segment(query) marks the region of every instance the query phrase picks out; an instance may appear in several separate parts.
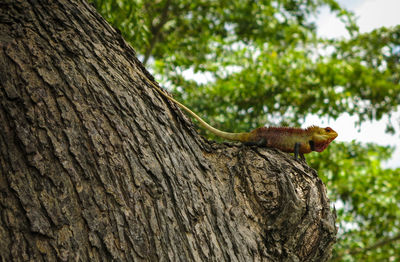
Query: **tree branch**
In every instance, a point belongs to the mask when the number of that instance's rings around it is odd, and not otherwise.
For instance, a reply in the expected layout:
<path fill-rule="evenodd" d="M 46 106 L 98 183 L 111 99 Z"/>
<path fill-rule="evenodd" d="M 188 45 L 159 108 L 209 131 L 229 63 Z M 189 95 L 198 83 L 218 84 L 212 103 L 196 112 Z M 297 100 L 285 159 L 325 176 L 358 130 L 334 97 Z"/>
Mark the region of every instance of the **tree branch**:
<path fill-rule="evenodd" d="M 355 255 L 357 254 L 366 252 L 380 247 L 388 244 L 395 241 L 400 240 L 400 233 L 393 237 L 384 239 L 375 243 L 375 244 L 369 246 L 365 248 L 357 248 L 348 252 L 343 253 L 337 256 L 334 261 L 339 261 L 343 256 L 347 254 L 351 255 Z"/>
<path fill-rule="evenodd" d="M 146 65 L 147 62 L 155 45 L 157 42 L 161 32 L 162 27 L 163 27 L 168 20 L 168 12 L 170 4 L 170 0 L 168 0 L 165 5 L 162 12 L 160 21 L 156 26 L 152 26 L 152 30 L 151 30 L 153 35 L 152 39 L 150 41 L 150 45 L 145 52 L 143 61 L 143 65 Z"/>

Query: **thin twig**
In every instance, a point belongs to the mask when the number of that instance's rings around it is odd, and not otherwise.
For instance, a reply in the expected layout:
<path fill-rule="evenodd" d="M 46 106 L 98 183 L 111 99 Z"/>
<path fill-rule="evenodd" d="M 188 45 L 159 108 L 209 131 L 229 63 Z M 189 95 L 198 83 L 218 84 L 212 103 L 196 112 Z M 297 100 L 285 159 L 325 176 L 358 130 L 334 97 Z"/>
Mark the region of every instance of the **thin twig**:
<path fill-rule="evenodd" d="M 340 260 L 343 256 L 347 254 L 351 255 L 355 255 L 357 254 L 366 252 L 380 247 L 388 244 L 395 241 L 400 240 L 400 234 L 398 234 L 393 237 L 384 239 L 373 244 L 365 248 L 356 248 L 356 249 L 345 252 L 337 256 L 334 260 L 335 261 L 336 261 Z"/>

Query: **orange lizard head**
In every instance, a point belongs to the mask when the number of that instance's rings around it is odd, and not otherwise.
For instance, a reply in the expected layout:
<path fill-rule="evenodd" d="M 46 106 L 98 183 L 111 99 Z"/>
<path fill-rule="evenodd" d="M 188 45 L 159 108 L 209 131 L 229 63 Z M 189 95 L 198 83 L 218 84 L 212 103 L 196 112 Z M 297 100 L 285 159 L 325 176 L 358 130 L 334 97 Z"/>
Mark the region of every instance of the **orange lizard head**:
<path fill-rule="evenodd" d="M 323 128 L 315 126 L 309 128 L 309 130 L 312 134 L 312 140 L 314 143 L 315 151 L 320 152 L 322 152 L 338 135 L 333 129 L 329 127 Z"/>

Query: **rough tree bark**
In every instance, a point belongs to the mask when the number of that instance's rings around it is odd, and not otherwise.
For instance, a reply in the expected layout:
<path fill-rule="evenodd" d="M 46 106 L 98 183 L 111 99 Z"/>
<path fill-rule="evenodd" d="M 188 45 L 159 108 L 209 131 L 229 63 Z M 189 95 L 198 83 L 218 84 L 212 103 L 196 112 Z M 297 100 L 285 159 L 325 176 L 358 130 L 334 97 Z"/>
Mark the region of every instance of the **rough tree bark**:
<path fill-rule="evenodd" d="M 293 161 L 293 156 L 275 150 L 209 142 L 198 135 L 190 121 L 178 108 L 161 97 L 136 72 L 143 69 L 133 50 L 112 27 L 108 25 L 92 6 L 80 1 L 3 1 L 0 5 L 1 38 L 0 61 L 1 65 L 0 116 L 0 253 L 2 261 L 102 261 L 107 260 L 130 261 L 324 261 L 329 257 L 336 233 L 335 216 L 330 209 L 325 188 L 315 171 L 303 163 Z"/>

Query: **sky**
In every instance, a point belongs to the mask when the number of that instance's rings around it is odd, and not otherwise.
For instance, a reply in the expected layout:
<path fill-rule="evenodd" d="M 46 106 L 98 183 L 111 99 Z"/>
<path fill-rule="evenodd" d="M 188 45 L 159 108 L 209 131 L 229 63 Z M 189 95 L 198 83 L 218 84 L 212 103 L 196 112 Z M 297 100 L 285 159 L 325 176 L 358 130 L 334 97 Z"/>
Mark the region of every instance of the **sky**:
<path fill-rule="evenodd" d="M 388 120 L 387 117 L 379 121 L 366 122 L 359 128 L 354 125 L 356 118 L 348 115 L 344 115 L 335 120 L 322 119 L 317 116 L 311 116 L 307 118 L 304 126 L 314 125 L 329 126 L 336 130 L 339 134 L 337 141 L 343 141 L 348 142 L 354 140 L 362 142 L 373 142 L 382 145 L 387 145 L 396 146 L 396 150 L 391 159 L 382 165 L 387 168 L 395 168 L 400 167 L 400 113 L 399 111 L 392 116 L 392 120 L 396 129 L 396 135 L 390 135 L 385 133 L 386 124 Z M 361 32 L 369 32 L 374 29 L 384 26 L 386 27 L 393 26 L 400 24 L 400 17 L 399 13 L 400 7 L 400 0 L 339 0 L 338 2 L 344 7 L 354 12 L 357 18 L 357 22 Z M 318 35 L 326 37 L 349 37 L 342 22 L 333 15 L 329 13 L 329 9 L 322 9 L 316 20 L 318 28 Z"/>

